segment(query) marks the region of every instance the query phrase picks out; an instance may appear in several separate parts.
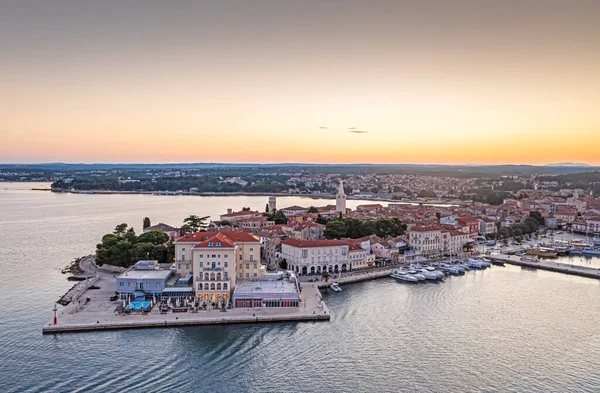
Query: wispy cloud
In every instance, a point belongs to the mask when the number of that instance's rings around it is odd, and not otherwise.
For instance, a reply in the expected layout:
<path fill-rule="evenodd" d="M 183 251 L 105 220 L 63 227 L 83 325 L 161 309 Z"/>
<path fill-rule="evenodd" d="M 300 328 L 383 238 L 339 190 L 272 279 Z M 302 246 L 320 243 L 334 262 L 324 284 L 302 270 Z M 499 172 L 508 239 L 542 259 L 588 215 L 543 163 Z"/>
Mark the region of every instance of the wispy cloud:
<path fill-rule="evenodd" d="M 358 134 L 365 134 L 369 132 L 365 130 L 358 130 L 352 129 L 348 132 Z"/>

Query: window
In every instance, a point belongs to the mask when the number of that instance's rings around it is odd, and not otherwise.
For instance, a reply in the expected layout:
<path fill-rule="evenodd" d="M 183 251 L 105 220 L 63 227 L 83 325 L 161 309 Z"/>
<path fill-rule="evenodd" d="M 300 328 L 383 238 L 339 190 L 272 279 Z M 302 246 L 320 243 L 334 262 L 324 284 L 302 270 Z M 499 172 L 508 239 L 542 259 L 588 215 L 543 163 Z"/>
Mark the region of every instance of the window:
<path fill-rule="evenodd" d="M 224 263 L 224 267 L 227 268 L 228 267 L 228 263 L 226 260 Z"/>
<path fill-rule="evenodd" d="M 202 269 L 203 265 L 203 262 L 200 262 L 200 266 Z"/>
<path fill-rule="evenodd" d="M 212 258 L 216 258 L 216 255 L 214 254 L 213 253 Z"/>
<path fill-rule="evenodd" d="M 239 260 L 242 260 L 242 256 L 240 253 Z"/>
<path fill-rule="evenodd" d="M 254 273 L 253 276 L 256 277 L 257 277 L 257 273 Z"/>
<path fill-rule="evenodd" d="M 213 242 L 209 242 L 208 245 L 208 247 L 213 247 L 214 245 L 214 243 Z"/>
<path fill-rule="evenodd" d="M 199 254 L 199 258 L 203 258 L 203 254 Z"/>
<path fill-rule="evenodd" d="M 246 278 L 249 278 L 249 273 L 246 273 Z"/>
<path fill-rule="evenodd" d="M 254 269 L 257 269 L 257 265 L 255 262 L 254 267 Z"/>
<path fill-rule="evenodd" d="M 246 269 L 249 269 L 249 265 L 247 262 L 246 267 Z"/>
<path fill-rule="evenodd" d="M 132 282 L 128 282 L 128 287 L 133 287 L 133 283 Z"/>
<path fill-rule="evenodd" d="M 120 284 L 121 288 L 122 287 L 124 283 L 121 281 Z"/>
<path fill-rule="evenodd" d="M 217 242 L 216 245 L 217 247 L 221 247 L 221 242 Z"/>
<path fill-rule="evenodd" d="M 253 252 L 253 248 L 250 248 L 250 252 Z"/>
<path fill-rule="evenodd" d="M 241 264 L 239 264 L 239 268 L 242 269 L 243 265 Z"/>

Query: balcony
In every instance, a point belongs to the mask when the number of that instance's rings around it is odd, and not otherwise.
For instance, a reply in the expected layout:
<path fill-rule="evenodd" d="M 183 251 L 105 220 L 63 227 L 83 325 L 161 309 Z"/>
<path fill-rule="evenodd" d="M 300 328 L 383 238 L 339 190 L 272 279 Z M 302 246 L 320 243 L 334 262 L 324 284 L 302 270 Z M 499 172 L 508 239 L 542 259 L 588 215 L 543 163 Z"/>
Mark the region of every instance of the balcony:
<path fill-rule="evenodd" d="M 214 267 L 210 266 L 206 266 L 202 267 L 201 265 L 200 270 L 205 271 L 223 271 L 224 269 L 224 267 L 220 267 L 218 266 Z"/>
<path fill-rule="evenodd" d="M 216 277 L 213 279 L 208 278 L 207 280 L 204 276 L 196 276 L 195 279 L 196 282 L 225 282 L 229 283 L 229 277 L 227 276 L 222 276 L 221 278 L 217 279 Z"/>

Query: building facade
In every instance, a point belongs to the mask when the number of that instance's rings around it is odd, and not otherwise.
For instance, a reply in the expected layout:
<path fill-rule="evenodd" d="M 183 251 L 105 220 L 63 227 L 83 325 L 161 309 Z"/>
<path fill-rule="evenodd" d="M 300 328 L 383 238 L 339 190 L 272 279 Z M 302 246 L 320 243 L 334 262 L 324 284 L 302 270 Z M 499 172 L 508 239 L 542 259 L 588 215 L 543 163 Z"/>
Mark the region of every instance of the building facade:
<path fill-rule="evenodd" d="M 284 239 L 281 245 L 282 259 L 286 260 L 289 269 L 299 274 L 316 274 L 324 272 L 337 272 L 350 270 L 349 249 L 349 244 L 340 240 L 326 240 L 304 241 L 292 239 Z"/>

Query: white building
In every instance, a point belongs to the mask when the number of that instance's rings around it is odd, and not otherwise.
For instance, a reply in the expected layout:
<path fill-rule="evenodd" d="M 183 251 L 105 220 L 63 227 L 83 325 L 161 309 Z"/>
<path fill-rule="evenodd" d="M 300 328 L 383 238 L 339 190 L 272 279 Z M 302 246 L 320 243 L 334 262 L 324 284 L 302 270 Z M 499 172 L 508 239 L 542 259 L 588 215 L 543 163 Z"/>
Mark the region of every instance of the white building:
<path fill-rule="evenodd" d="M 281 244 L 282 258 L 286 260 L 289 269 L 299 274 L 320 273 L 325 271 L 332 272 L 336 272 L 350 270 L 349 249 L 349 244 L 340 240 L 309 240 L 305 241 L 293 239 L 284 239 Z"/>

